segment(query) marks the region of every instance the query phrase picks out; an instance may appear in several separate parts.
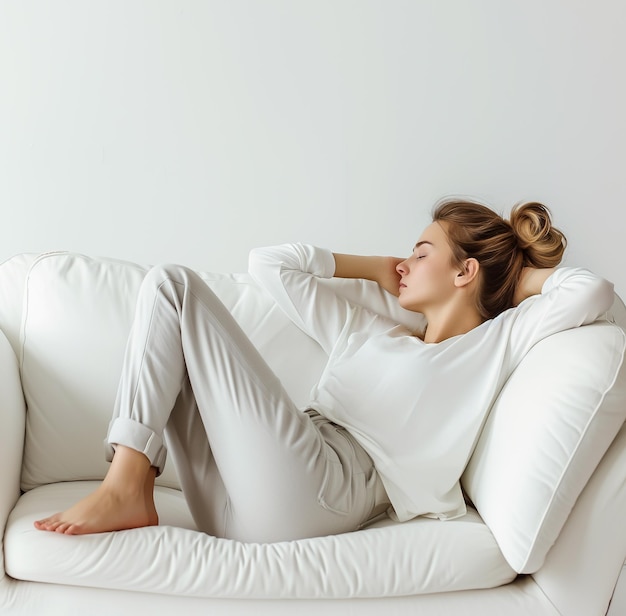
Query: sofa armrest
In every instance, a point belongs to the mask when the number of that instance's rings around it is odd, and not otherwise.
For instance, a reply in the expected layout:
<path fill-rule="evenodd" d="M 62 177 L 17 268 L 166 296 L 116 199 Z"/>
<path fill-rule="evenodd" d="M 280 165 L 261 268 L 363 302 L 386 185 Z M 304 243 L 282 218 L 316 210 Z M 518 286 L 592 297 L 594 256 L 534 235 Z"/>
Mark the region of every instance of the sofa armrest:
<path fill-rule="evenodd" d="M 0 482 L 0 548 L 2 545 L 6 523 L 9 515 L 20 495 L 20 479 L 24 444 L 25 424 L 25 404 L 21 384 L 18 361 L 12 348 L 4 333 L 0 330 Z M 4 561 L 3 550 L 0 549 L 0 581 L 4 576 Z"/>
<path fill-rule="evenodd" d="M 606 613 L 626 556 L 626 535 L 623 530 L 626 516 L 626 427 L 625 423 L 580 496 L 556 542 L 548 554 L 544 566 L 533 575 L 536 582 L 560 613 L 574 616 Z"/>

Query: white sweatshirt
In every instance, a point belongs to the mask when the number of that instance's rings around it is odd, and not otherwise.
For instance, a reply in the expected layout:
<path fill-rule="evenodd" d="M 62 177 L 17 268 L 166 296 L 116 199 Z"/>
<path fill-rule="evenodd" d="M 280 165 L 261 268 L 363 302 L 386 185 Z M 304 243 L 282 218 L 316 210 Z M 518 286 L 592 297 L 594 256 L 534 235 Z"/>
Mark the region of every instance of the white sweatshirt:
<path fill-rule="evenodd" d="M 593 322 L 610 308 L 613 300 L 613 285 L 587 271 L 575 268 L 560 268 L 544 283 L 542 294 L 530 298 L 468 332 L 437 343 L 425 343 L 404 326 L 339 296 L 328 284 L 320 284 L 320 279 L 333 277 L 336 265 L 331 251 L 306 245 L 294 244 L 253 250 L 250 255 L 249 273 L 271 296 L 296 325 L 316 340 L 330 356 L 317 385 L 312 389 L 309 407 L 349 430 L 373 459 L 399 521 L 404 521 L 423 514 L 449 520 L 467 512 L 459 481 L 491 407 L 507 378 L 534 343 L 554 333 Z"/>

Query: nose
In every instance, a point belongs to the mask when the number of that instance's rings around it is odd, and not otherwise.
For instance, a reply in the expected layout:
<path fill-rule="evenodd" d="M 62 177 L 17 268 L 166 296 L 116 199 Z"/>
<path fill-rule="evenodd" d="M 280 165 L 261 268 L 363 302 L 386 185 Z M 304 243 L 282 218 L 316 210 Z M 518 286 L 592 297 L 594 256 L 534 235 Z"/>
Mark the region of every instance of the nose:
<path fill-rule="evenodd" d="M 406 260 L 404 260 L 397 264 L 396 269 L 397 273 L 403 276 L 406 272 Z"/>

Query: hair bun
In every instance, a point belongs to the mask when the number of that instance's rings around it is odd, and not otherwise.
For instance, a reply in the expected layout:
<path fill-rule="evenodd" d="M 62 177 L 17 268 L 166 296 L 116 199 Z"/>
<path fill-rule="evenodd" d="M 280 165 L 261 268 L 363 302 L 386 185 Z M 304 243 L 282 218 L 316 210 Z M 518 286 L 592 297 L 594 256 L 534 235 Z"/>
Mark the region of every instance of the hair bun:
<path fill-rule="evenodd" d="M 524 253 L 526 265 L 539 268 L 554 267 L 561 262 L 566 246 L 566 239 L 562 232 L 553 226 L 550 212 L 546 206 L 537 202 L 529 202 L 515 205 L 511 212 L 510 222 L 519 244 Z"/>

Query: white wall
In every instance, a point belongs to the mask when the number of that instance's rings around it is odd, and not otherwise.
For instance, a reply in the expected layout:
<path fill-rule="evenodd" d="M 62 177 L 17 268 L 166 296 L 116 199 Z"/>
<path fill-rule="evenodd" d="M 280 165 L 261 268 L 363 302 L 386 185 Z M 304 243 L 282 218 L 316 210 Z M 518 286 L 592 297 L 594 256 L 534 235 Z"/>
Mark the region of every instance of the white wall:
<path fill-rule="evenodd" d="M 585 265 L 614 280 L 620 293 L 626 296 L 626 277 L 621 254 L 626 200 L 626 3 L 616 0 L 405 0 L 70 0 L 36 1 L 2 0 L 0 4 L 0 202 L 4 222 L 0 227 L 0 260 L 18 252 L 66 249 L 145 262 L 177 261 L 205 269 L 242 272 L 251 246 L 286 241 L 308 241 L 343 251 L 404 254 L 414 244 L 437 197 L 458 192 L 482 198 L 504 212 L 517 200 L 542 200 L 571 239 L 567 263 Z"/>

